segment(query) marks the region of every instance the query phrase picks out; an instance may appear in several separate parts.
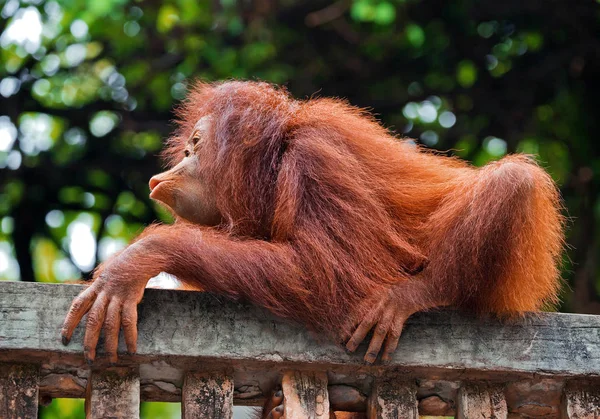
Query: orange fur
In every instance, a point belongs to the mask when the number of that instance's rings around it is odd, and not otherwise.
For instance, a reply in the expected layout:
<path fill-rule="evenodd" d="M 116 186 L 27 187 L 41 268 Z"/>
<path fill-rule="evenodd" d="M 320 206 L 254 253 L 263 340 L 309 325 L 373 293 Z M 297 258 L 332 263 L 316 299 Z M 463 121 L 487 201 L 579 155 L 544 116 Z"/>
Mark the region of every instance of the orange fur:
<path fill-rule="evenodd" d="M 413 306 L 450 305 L 479 312 L 511 314 L 538 309 L 556 302 L 559 285 L 558 264 L 562 248 L 563 222 L 557 190 L 549 176 L 528 157 L 513 155 L 479 169 L 457 159 L 439 156 L 393 136 L 366 112 L 335 99 L 294 100 L 283 90 L 264 83 L 234 81 L 214 84 L 197 83 L 179 110 L 180 126 L 164 153 L 171 166 L 182 158 L 185 142 L 198 118 L 211 113 L 213 121 L 209 138 L 200 153 L 202 175 L 217 185 L 217 204 L 224 220 L 218 227 L 208 228 L 181 221 L 171 226 L 151 226 L 138 240 L 145 243 L 134 264 L 146 277 L 164 271 L 174 274 L 189 286 L 248 300 L 335 337 L 347 336 L 370 308 L 373 301 L 382 298 L 393 285 L 424 269 L 420 277 L 423 292 L 406 292 Z"/>

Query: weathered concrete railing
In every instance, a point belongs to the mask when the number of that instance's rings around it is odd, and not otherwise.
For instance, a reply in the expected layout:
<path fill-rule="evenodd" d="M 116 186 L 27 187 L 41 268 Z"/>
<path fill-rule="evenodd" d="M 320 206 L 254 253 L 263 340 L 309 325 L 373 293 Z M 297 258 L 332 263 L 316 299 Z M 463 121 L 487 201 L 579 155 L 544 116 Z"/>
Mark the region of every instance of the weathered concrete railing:
<path fill-rule="evenodd" d="M 85 364 L 82 353 L 82 327 L 78 328 L 69 347 L 60 343 L 60 326 L 73 297 L 81 290 L 82 286 L 0 282 L 0 418 L 36 417 L 38 402 L 58 397 L 86 397 L 88 417 L 98 418 L 107 416 L 130 418 L 138 416 L 140 400 L 159 401 L 181 401 L 184 418 L 218 418 L 231 416 L 232 405 L 261 405 L 270 390 L 282 380 L 288 417 L 328 417 L 329 406 L 340 411 L 369 411 L 368 418 L 417 418 L 419 414 L 456 416 L 460 418 L 515 418 L 519 417 L 568 418 L 600 418 L 600 316 L 557 314 L 542 314 L 505 324 L 492 319 L 478 320 L 452 312 L 420 314 L 409 321 L 392 362 L 385 365 L 366 366 L 362 361 L 363 348 L 356 354 L 348 354 L 340 347 L 312 335 L 302 327 L 284 322 L 255 307 L 233 303 L 212 295 L 180 291 L 148 290 L 140 307 L 138 353 L 130 356 L 121 345 L 119 365 L 110 367 L 102 355 L 92 367 Z"/>

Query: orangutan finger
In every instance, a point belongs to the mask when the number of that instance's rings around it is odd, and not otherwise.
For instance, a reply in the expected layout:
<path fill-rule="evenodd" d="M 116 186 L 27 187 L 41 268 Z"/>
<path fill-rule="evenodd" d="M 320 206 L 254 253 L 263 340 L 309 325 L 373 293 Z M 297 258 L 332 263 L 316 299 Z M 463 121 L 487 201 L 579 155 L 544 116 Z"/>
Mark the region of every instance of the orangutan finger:
<path fill-rule="evenodd" d="M 275 419 L 280 419 L 282 418 L 284 413 L 284 409 L 282 405 L 281 405 L 279 406 L 278 406 L 274 409 L 271 412 L 272 418 Z"/>
<path fill-rule="evenodd" d="M 282 404 L 283 402 L 283 391 L 281 390 L 279 390 L 275 392 L 272 399 L 274 406 L 277 406 Z"/>
<path fill-rule="evenodd" d="M 389 331 L 384 349 L 381 360 L 385 363 L 390 361 L 392 355 L 395 351 L 398 345 L 399 339 L 402 333 L 403 329 L 407 316 L 397 316 L 392 326 Z"/>
<path fill-rule="evenodd" d="M 100 294 L 92 306 L 87 315 L 86 328 L 84 339 L 84 356 L 87 362 L 91 363 L 94 361 L 96 353 L 96 348 L 100 335 L 101 330 L 104 323 L 104 320 L 108 303 L 107 298 L 104 294 Z"/>
<path fill-rule="evenodd" d="M 377 308 L 371 311 L 359 325 L 350 339 L 347 343 L 346 347 L 349 351 L 354 352 L 375 324 L 379 318 L 382 305 L 382 303 L 380 303 Z"/>
<path fill-rule="evenodd" d="M 73 301 L 66 317 L 65 318 L 61 332 L 62 341 L 63 345 L 67 345 L 69 342 L 76 327 L 81 321 L 86 312 L 87 313 L 94 302 L 96 297 L 96 292 L 92 285 L 80 293 Z"/>
<path fill-rule="evenodd" d="M 269 412 L 279 405 L 282 404 L 283 400 L 283 393 L 281 389 L 280 388 L 276 388 L 272 394 L 270 398 L 268 398 L 263 408 L 263 412 Z"/>
<path fill-rule="evenodd" d="M 109 362 L 116 363 L 118 358 L 117 357 L 118 342 L 121 320 L 120 322 L 121 312 L 121 302 L 115 299 L 112 299 L 109 304 L 106 313 L 104 324 L 105 346 L 105 350 L 109 358 Z"/>
<path fill-rule="evenodd" d="M 391 326 L 394 319 L 395 312 L 395 308 L 392 307 L 385 310 L 380 320 L 376 326 L 367 351 L 364 358 L 365 362 L 370 364 L 374 363 Z"/>
<path fill-rule="evenodd" d="M 124 305 L 121 314 L 121 323 L 123 330 L 128 353 L 133 354 L 137 351 L 137 305 L 132 303 Z"/>

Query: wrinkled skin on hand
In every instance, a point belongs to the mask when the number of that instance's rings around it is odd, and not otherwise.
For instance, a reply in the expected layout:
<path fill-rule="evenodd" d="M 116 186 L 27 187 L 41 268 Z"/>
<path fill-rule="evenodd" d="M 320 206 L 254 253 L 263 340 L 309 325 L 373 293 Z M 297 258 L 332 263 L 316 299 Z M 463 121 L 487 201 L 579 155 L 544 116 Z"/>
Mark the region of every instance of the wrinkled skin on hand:
<path fill-rule="evenodd" d="M 61 334 L 63 344 L 68 344 L 76 327 L 87 312 L 87 320 L 84 341 L 84 356 L 87 362 L 91 364 L 96 359 L 96 348 L 100 335 L 101 330 L 104 329 L 105 341 L 105 349 L 110 363 L 116 363 L 119 332 L 122 326 L 128 353 L 135 353 L 137 348 L 137 306 L 142 299 L 147 279 L 142 280 L 120 277 L 118 271 L 122 272 L 118 258 L 100 267 L 94 276 L 94 282 L 74 300 L 64 322 Z"/>
<path fill-rule="evenodd" d="M 81 321 L 84 315 L 88 312 L 84 343 L 84 357 L 89 364 L 96 358 L 96 348 L 101 331 L 104 327 L 105 339 L 105 350 L 111 363 L 117 363 L 117 353 L 119 330 L 123 329 L 128 353 L 135 353 L 137 338 L 137 305 L 141 302 L 145 287 L 150 278 L 160 273 L 167 257 L 158 242 L 166 242 L 166 239 L 156 239 L 160 234 L 153 235 L 148 227 L 136 241 L 121 253 L 98 267 L 94 274 L 93 283 L 74 300 L 64 322 L 61 335 L 63 344 L 68 344 L 76 327 Z M 175 214 L 179 219 L 198 225 L 212 226 L 218 224 L 221 217 L 214 200 L 215 186 L 199 174 L 199 161 L 197 154 L 206 130 L 208 118 L 202 118 L 197 124 L 185 144 L 185 153 L 180 162 L 170 169 L 151 178 L 149 183 L 150 197 L 160 203 Z"/>
<path fill-rule="evenodd" d="M 436 304 L 436 299 L 431 299 L 431 293 L 427 289 L 434 284 L 422 275 L 418 275 L 391 288 L 386 298 L 374 303 L 371 309 L 356 328 L 351 337 L 347 340 L 346 347 L 351 352 L 355 351 L 371 330 L 374 331 L 364 359 L 366 363 L 373 364 L 382 350 L 381 359 L 383 363 L 389 362 L 393 353 L 396 349 L 406 321 L 414 313 L 432 308 L 442 307 L 449 304 L 440 299 Z"/>
<path fill-rule="evenodd" d="M 346 347 L 349 351 L 354 352 L 366 337 L 369 332 L 373 329 L 373 334 L 366 354 L 364 358 L 365 362 L 371 364 L 375 362 L 379 353 L 383 347 L 381 359 L 384 363 L 390 361 L 391 354 L 395 351 L 405 323 L 409 316 L 413 313 L 405 308 L 401 307 L 396 300 L 394 293 L 390 292 L 389 298 L 379 301 L 362 321 L 356 329 L 351 338 L 347 342 Z"/>

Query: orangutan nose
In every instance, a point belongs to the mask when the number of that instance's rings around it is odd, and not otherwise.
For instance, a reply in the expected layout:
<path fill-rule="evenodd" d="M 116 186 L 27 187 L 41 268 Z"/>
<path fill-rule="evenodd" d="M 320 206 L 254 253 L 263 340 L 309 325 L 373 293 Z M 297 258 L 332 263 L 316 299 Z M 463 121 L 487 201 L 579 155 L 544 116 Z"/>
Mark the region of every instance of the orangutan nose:
<path fill-rule="evenodd" d="M 154 189 L 161 181 L 158 177 L 159 176 L 154 176 L 150 179 L 149 184 L 149 186 L 151 193 Z"/>

